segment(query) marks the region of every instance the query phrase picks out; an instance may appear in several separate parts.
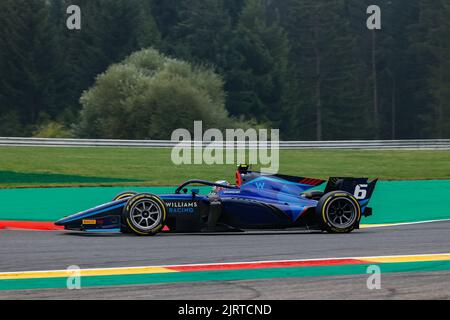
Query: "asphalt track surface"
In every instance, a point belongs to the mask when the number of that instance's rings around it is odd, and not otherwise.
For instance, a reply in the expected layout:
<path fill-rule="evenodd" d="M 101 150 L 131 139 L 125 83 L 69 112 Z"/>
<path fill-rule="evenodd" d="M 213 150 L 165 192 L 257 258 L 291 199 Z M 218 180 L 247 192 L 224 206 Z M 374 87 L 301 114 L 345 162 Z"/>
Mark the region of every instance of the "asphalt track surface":
<path fill-rule="evenodd" d="M 329 300 L 372 299 L 429 299 L 450 300 L 450 272 L 425 272 L 421 273 L 407 273 L 387 274 L 381 275 L 381 289 L 368 290 L 366 285 L 367 275 L 327 277 L 296 278 L 278 279 L 235 281 L 223 281 L 188 283 L 166 284 L 159 284 L 132 286 L 85 288 L 78 290 L 56 289 L 9 291 L 0 292 L 0 299 L 98 299 L 157 300 L 166 299 L 189 300 L 221 299 L 232 300 L 252 300 L 265 299 L 270 300 L 325 299 Z"/>
<path fill-rule="evenodd" d="M 0 230 L 0 272 L 63 269 L 75 264 L 83 268 L 116 267 L 197 263 L 215 263 L 249 261 L 370 256 L 445 253 L 450 253 L 450 222 L 430 223 L 358 230 L 350 234 L 336 235 L 320 233 L 293 232 L 289 233 L 266 232 L 218 235 L 187 235 L 161 234 L 152 238 L 127 235 L 94 235 L 59 231 L 49 232 Z M 366 275 L 292 279 L 279 279 L 190 283 L 159 284 L 108 288 L 86 288 L 77 292 L 58 289 L 0 292 L 0 298 L 94 298 L 167 299 L 203 298 L 246 299 L 272 299 L 276 298 L 289 299 L 320 298 L 328 299 L 379 298 L 427 298 L 450 299 L 450 271 L 383 274 L 381 290 L 368 290 L 366 286 Z"/>

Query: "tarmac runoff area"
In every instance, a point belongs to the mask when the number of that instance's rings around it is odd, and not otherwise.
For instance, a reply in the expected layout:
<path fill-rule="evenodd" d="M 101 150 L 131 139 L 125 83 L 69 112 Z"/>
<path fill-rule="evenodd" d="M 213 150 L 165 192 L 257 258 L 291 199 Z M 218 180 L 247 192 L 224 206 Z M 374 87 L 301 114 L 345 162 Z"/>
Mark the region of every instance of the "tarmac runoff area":
<path fill-rule="evenodd" d="M 0 299 L 111 299 L 295 299 L 450 299 L 450 221 L 380 226 L 358 230 L 350 234 L 336 235 L 321 233 L 297 232 L 254 232 L 242 234 L 198 235 L 161 234 L 151 238 L 117 234 L 91 234 L 51 231 L 0 230 Z M 67 266 L 79 266 L 81 290 L 67 290 L 67 280 L 72 274 L 67 271 Z M 381 272 L 380 289 L 368 290 L 367 281 L 372 274 L 367 272 L 369 266 L 378 266 Z"/>

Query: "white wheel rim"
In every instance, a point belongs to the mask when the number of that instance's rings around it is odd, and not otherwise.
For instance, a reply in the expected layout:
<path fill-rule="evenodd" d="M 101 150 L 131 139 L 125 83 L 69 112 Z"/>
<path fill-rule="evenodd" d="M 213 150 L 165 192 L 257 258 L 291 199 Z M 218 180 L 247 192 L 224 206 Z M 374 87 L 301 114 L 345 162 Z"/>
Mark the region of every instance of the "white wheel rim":
<path fill-rule="evenodd" d="M 336 198 L 331 200 L 327 207 L 326 212 L 328 219 L 329 223 L 333 226 L 340 229 L 344 229 L 349 227 L 353 225 L 357 219 L 357 208 L 354 203 L 354 202 L 349 199 L 345 198 Z"/>
<path fill-rule="evenodd" d="M 159 225 L 162 217 L 162 213 L 159 205 L 155 201 L 148 199 L 143 199 L 134 204 L 130 210 L 130 218 L 133 225 L 139 229 L 144 231 L 148 231 L 153 229 Z"/>

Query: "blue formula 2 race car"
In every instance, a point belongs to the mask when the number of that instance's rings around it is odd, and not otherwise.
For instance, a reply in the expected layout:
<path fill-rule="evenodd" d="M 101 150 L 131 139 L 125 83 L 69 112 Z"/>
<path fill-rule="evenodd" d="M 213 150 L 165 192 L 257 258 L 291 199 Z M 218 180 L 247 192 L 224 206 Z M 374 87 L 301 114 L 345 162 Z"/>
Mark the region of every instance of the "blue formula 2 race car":
<path fill-rule="evenodd" d="M 373 211 L 367 206 L 376 184 L 376 179 L 369 182 L 367 178 L 330 178 L 323 192 L 311 189 L 326 181 L 319 179 L 281 175 L 268 175 L 251 171 L 247 165 L 240 165 L 236 173 L 236 182 L 233 186 L 225 181 L 212 182 L 201 180 L 190 180 L 183 183 L 171 194 L 156 195 L 148 193 L 125 192 L 117 195 L 112 202 L 63 218 L 55 223 L 59 226 L 63 226 L 68 230 L 74 230 L 92 232 L 111 232 L 118 231 L 140 235 L 154 235 L 162 231 L 182 233 L 241 231 L 259 229 L 296 229 L 301 228 L 325 231 L 332 233 L 347 233 L 359 227 L 361 216 L 369 216 Z M 193 185 L 204 185 L 214 187 L 208 195 L 199 195 L 199 189 L 187 189 Z"/>

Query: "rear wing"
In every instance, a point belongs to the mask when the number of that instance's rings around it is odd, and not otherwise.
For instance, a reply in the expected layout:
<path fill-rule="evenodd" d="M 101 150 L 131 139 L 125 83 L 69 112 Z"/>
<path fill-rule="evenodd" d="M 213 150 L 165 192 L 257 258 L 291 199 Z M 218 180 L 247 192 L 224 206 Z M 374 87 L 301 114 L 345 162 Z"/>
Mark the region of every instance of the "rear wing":
<path fill-rule="evenodd" d="M 353 195 L 355 199 L 359 202 L 363 211 L 367 205 L 372 195 L 376 185 L 378 178 L 371 181 L 366 178 L 339 177 L 338 177 L 331 177 L 328 181 L 324 192 L 326 193 L 339 190 L 345 191 Z"/>

